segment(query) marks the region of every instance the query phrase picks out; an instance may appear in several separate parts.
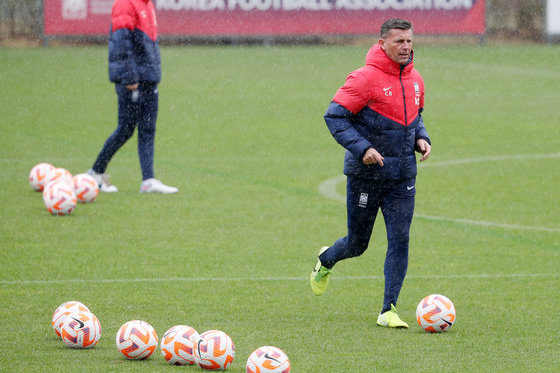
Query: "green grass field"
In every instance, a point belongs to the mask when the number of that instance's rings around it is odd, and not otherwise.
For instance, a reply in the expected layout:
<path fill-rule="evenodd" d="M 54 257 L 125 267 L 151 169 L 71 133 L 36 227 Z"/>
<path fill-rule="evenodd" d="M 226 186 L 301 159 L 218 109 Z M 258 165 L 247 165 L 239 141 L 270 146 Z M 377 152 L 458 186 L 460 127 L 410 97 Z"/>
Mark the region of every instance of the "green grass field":
<path fill-rule="evenodd" d="M 318 298 L 311 293 L 308 280 L 318 249 L 345 235 L 346 222 L 342 173 L 343 151 L 330 136 L 322 117 L 330 100 L 349 72 L 362 65 L 369 46 L 257 47 L 162 47 L 163 70 L 155 165 L 156 177 L 181 189 L 178 195 L 139 195 L 140 175 L 135 137 L 118 152 L 107 170 L 120 193 L 100 195 L 93 204 L 79 205 L 70 217 L 51 217 L 45 208 L 40 194 L 31 190 L 26 177 L 34 164 L 46 161 L 77 174 L 87 170 L 116 124 L 116 96 L 107 76 L 106 47 L 56 47 L 49 49 L 0 49 L 0 182 L 0 254 L 0 371 L 199 372 L 199 367 L 169 367 L 158 350 L 147 362 L 126 361 L 115 348 L 115 333 L 124 322 L 139 318 L 152 324 L 160 337 L 172 325 L 187 324 L 199 330 L 220 329 L 229 334 L 236 344 L 236 358 L 228 372 L 244 372 L 247 358 L 258 346 L 273 345 L 285 350 L 292 362 L 292 372 L 560 372 L 560 120 L 560 71 L 558 46 L 447 46 L 417 45 L 414 63 L 425 79 L 427 92 L 424 119 L 434 144 L 431 158 L 418 169 L 416 215 L 412 228 L 409 271 L 398 302 L 399 315 L 412 326 L 407 330 L 389 330 L 375 326 L 383 295 L 383 263 L 386 247 L 383 219 L 378 220 L 369 250 L 362 256 L 337 264 L 326 295 Z M 84 302 L 101 321 L 104 334 L 93 350 L 69 350 L 51 329 L 51 317 L 56 307 L 69 299 Z M 457 322 L 447 334 L 425 334 L 415 322 L 416 304 L 431 292 L 447 295 L 457 307 Z M 327 194 L 318 189 L 331 179 Z"/>

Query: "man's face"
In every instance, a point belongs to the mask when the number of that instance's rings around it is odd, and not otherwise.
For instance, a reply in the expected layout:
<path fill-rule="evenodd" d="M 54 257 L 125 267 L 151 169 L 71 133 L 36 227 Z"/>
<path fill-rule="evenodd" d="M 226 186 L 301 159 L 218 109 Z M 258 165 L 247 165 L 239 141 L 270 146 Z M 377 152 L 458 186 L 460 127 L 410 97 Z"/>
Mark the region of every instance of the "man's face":
<path fill-rule="evenodd" d="M 393 61 L 399 64 L 404 65 L 408 63 L 412 50 L 412 40 L 413 34 L 411 30 L 391 29 L 385 38 L 379 39 L 379 43 L 381 44 L 381 48 L 385 51 L 388 57 Z"/>

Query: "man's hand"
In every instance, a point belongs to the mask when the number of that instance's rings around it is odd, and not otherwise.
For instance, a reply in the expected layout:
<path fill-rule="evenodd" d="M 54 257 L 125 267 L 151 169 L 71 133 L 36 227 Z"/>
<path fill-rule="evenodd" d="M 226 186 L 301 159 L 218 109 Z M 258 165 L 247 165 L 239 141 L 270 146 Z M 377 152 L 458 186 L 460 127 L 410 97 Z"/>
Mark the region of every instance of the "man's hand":
<path fill-rule="evenodd" d="M 417 145 L 419 150 L 422 155 L 420 159 L 420 162 L 422 162 L 428 158 L 431 152 L 431 146 L 428 142 L 423 139 L 419 139 L 418 141 L 417 139 Z"/>
<path fill-rule="evenodd" d="M 363 157 L 363 163 L 367 165 L 378 164 L 381 166 L 385 165 L 383 163 L 384 158 L 373 148 L 369 148 L 365 153 Z"/>
<path fill-rule="evenodd" d="M 135 84 L 128 85 L 125 87 L 129 90 L 134 90 L 138 89 L 139 85 L 139 83 L 135 83 Z"/>

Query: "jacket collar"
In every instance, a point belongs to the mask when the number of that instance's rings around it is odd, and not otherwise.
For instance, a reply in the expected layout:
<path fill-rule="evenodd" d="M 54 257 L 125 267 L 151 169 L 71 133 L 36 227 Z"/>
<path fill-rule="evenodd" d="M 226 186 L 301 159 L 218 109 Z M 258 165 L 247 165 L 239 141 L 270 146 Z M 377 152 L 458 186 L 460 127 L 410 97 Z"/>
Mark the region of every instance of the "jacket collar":
<path fill-rule="evenodd" d="M 410 72 L 413 68 L 413 51 L 411 55 L 409 62 L 405 65 L 401 65 L 391 60 L 387 55 L 381 48 L 381 44 L 375 43 L 368 52 L 366 56 L 366 65 L 370 65 L 375 67 L 387 73 L 396 74 L 400 74 L 402 69 L 402 74 Z"/>

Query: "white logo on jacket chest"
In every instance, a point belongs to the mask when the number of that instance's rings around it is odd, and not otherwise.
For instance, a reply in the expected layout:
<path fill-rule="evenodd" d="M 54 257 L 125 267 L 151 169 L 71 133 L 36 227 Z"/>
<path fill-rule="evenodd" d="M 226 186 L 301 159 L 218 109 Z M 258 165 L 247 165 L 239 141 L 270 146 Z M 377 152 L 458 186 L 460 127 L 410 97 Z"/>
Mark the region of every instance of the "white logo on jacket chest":
<path fill-rule="evenodd" d="M 384 95 L 387 96 L 392 96 L 392 92 L 391 90 L 392 86 L 388 86 L 390 87 L 383 87 Z"/>

